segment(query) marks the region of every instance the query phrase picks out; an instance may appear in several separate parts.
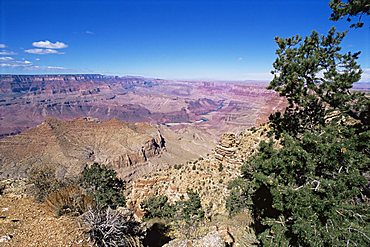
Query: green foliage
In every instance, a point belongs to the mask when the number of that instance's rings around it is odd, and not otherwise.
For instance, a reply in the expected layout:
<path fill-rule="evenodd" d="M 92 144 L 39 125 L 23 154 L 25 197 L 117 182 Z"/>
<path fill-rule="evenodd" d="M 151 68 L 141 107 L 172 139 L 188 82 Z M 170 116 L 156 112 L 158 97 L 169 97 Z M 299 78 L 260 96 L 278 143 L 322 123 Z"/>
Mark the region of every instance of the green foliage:
<path fill-rule="evenodd" d="M 33 193 L 35 197 L 35 199 L 39 202 L 43 202 L 49 194 L 56 191 L 62 187 L 63 185 L 61 182 L 56 179 L 55 174 L 55 170 L 52 168 L 47 166 L 45 167 L 36 167 L 31 170 L 29 174 L 29 182 L 34 185 L 34 189 Z"/>
<path fill-rule="evenodd" d="M 276 53 L 278 57 L 274 63 L 274 77 L 269 87 L 288 99 L 288 107 L 283 114 L 277 113 L 270 117 L 275 137 L 280 138 L 279 145 L 275 145 L 273 139 L 260 143 L 259 151 L 242 166 L 242 178 L 246 183 L 241 186 L 230 186 L 231 192 L 228 208 L 231 212 L 244 204 L 250 204 L 254 219 L 254 227 L 262 246 L 370 246 L 370 183 L 365 177 L 370 169 L 370 99 L 362 93 L 351 90 L 353 84 L 361 78 L 361 70 L 356 61 L 360 53 L 340 53 L 341 49 L 340 44 L 345 35 L 332 28 L 326 36 L 314 32 L 304 39 L 298 36 L 286 39 L 275 38 L 279 47 Z M 334 12 L 332 18 L 336 20 L 346 15 L 369 14 L 369 1 L 349 1 L 345 3 L 339 0 L 335 0 L 330 2 Z M 238 196 L 245 196 L 245 200 L 238 200 Z"/>
<path fill-rule="evenodd" d="M 364 23 L 361 20 L 362 16 L 365 15 L 370 15 L 370 1 L 368 0 L 352 0 L 348 1 L 336 0 L 331 0 L 329 4 L 333 11 L 331 15 L 331 20 L 332 20 L 336 21 L 345 17 L 347 17 L 347 21 L 350 22 L 352 21 L 351 17 L 357 16 L 359 17 L 359 21 L 355 24 L 351 24 L 351 27 L 362 27 Z"/>
<path fill-rule="evenodd" d="M 226 207 L 228 211 L 230 216 L 234 215 L 240 212 L 244 209 L 251 205 L 251 201 L 250 197 L 251 193 L 252 192 L 248 190 L 253 187 L 250 185 L 250 181 L 246 180 L 242 178 L 237 178 L 229 182 L 228 188 L 230 191 L 230 195 L 227 197 L 226 202 Z"/>
<path fill-rule="evenodd" d="M 223 164 L 221 163 L 219 163 L 218 170 L 220 172 L 224 171 L 223 170 Z"/>
<path fill-rule="evenodd" d="M 163 195 L 159 196 L 151 197 L 141 203 L 141 207 L 146 213 L 145 212 L 145 217 L 146 219 L 157 218 L 162 218 L 169 219 L 173 217 L 176 211 L 176 206 L 174 205 L 170 205 L 168 202 L 168 197 Z"/>
<path fill-rule="evenodd" d="M 145 214 L 144 218 L 148 219 L 155 218 L 173 219 L 180 215 L 179 220 L 183 220 L 187 221 L 191 219 L 199 220 L 204 217 L 204 211 L 201 206 L 201 201 L 198 193 L 191 191 L 193 190 L 188 190 L 187 192 L 189 199 L 184 201 L 179 201 L 172 205 L 168 204 L 168 197 L 163 195 L 159 196 L 151 197 L 141 203 L 141 207 L 145 210 Z"/>
<path fill-rule="evenodd" d="M 305 132 L 301 140 L 285 134 L 281 149 L 274 148 L 271 142 L 261 144 L 259 153 L 253 156 L 245 165 L 248 169 L 244 168 L 244 178 L 253 177 L 254 186 L 252 199 L 253 203 L 252 207 L 255 220 L 255 228 L 261 242 L 264 246 L 342 246 L 348 243 L 359 246 L 368 246 L 370 242 L 370 212 L 363 193 L 367 182 L 362 173 L 369 170 L 370 131 L 358 134 L 351 128 L 333 125 L 321 129 L 317 132 Z"/>
<path fill-rule="evenodd" d="M 362 126 L 368 126 L 370 113 L 370 100 L 363 93 L 350 91 L 352 84 L 361 78 L 361 71 L 360 67 L 356 62 L 360 52 L 354 53 L 349 52 L 344 54 L 339 53 L 341 49 L 340 44 L 346 33 L 336 32 L 334 27 L 329 32 L 327 36 L 321 36 L 315 31 L 303 40 L 298 35 L 291 38 L 275 38 L 279 47 L 276 53 L 278 57 L 274 63 L 274 71 L 272 71 L 274 78 L 269 85 L 269 89 L 273 89 L 281 95 L 286 97 L 289 104 L 284 114 L 277 113 L 269 118 L 278 134 L 286 131 L 293 135 L 298 135 L 306 131 L 325 125 L 325 117 L 329 114 L 337 111 L 341 112 L 339 118 L 349 116 L 361 122 Z"/>
<path fill-rule="evenodd" d="M 183 216 L 185 220 L 191 220 L 189 219 L 194 218 L 197 220 L 204 218 L 204 210 L 202 209 L 201 202 L 199 194 L 191 190 L 188 190 L 187 193 L 189 199 L 183 202 L 178 202 L 177 204 L 177 208 L 180 208 Z"/>
<path fill-rule="evenodd" d="M 109 207 L 115 208 L 116 207 L 125 205 L 125 199 L 123 193 L 125 186 L 124 180 L 117 178 L 115 171 L 104 166 L 95 163 L 90 167 L 85 167 L 82 173 L 81 183 L 82 187 L 86 189 L 88 193 L 93 197 L 95 202 L 97 206 L 102 208 Z"/>

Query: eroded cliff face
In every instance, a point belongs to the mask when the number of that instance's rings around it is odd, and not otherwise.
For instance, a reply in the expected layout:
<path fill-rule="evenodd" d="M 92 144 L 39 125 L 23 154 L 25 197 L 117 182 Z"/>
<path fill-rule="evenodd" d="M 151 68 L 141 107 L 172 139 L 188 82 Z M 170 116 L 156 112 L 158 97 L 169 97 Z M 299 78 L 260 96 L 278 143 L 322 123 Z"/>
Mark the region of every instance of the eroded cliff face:
<path fill-rule="evenodd" d="M 213 152 L 198 159 L 182 164 L 177 164 L 166 169 L 149 174 L 135 180 L 132 184 L 132 190 L 128 197 L 128 203 L 139 218 L 144 215 L 140 207 L 140 203 L 147 198 L 154 195 L 166 195 L 171 203 L 187 197 L 187 190 L 191 189 L 198 192 L 201 198 L 203 207 L 209 216 L 220 215 L 228 215 L 224 204 L 229 192 L 227 186 L 230 181 L 240 175 L 240 167 L 247 158 L 256 151 L 261 140 L 266 140 L 268 128 L 266 125 L 256 130 L 246 130 L 237 134 L 231 133 L 224 134 L 220 139 Z"/>
<path fill-rule="evenodd" d="M 197 226 L 198 237 L 203 235 L 203 237 L 185 240 L 177 239 L 169 243 L 168 246 L 185 246 L 190 243 L 194 246 L 201 246 L 202 241 L 213 241 L 222 244 L 228 243 L 237 246 L 253 246 L 257 241 L 251 226 L 253 220 L 251 216 L 248 212 L 244 212 L 238 216 L 230 218 L 226 208 L 226 199 L 229 195 L 228 185 L 230 181 L 241 175 L 240 170 L 241 166 L 247 158 L 257 151 L 260 141 L 268 139 L 267 134 L 269 127 L 264 125 L 256 129 L 250 129 L 237 133 L 227 133 L 223 134 L 212 152 L 198 159 L 168 167 L 167 169 L 161 171 L 157 171 L 138 178 L 132 182 L 132 186 L 127 196 L 127 204 L 135 213 L 136 217 L 140 219 L 144 216 L 144 212 L 140 206 L 141 202 L 152 196 L 167 195 L 170 204 L 188 198 L 187 190 L 190 189 L 199 193 L 201 200 L 202 207 L 205 211 L 206 222 L 204 226 Z"/>

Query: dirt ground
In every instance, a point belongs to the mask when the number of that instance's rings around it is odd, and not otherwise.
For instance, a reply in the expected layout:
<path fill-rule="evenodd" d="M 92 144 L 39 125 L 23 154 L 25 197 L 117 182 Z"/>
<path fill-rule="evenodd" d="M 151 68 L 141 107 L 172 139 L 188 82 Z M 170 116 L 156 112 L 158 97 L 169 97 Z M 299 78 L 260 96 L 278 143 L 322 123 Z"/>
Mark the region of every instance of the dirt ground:
<path fill-rule="evenodd" d="M 83 234 L 82 228 L 78 224 L 76 220 L 70 217 L 63 216 L 58 218 L 50 211 L 47 208 L 44 204 L 37 203 L 31 198 L 26 197 L 20 198 L 15 198 L 3 196 L 0 196 L 0 246 L 25 246 L 39 246 L 46 247 L 51 246 L 55 247 L 60 246 L 90 246 L 87 242 Z"/>

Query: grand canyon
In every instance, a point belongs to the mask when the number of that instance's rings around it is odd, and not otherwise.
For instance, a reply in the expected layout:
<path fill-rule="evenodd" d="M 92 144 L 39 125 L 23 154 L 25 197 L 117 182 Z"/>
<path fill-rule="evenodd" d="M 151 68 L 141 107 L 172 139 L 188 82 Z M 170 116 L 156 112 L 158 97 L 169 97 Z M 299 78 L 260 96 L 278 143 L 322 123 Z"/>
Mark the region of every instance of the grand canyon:
<path fill-rule="evenodd" d="M 33 165 L 47 164 L 55 166 L 62 173 L 80 172 L 84 165 L 94 162 L 104 163 L 118 171 L 121 176 L 129 180 L 141 174 L 170 165 L 181 163 L 204 155 L 212 150 L 222 134 L 226 132 L 237 132 L 264 122 L 273 111 L 280 110 L 284 105 L 284 100 L 275 93 L 265 89 L 265 84 L 256 82 L 172 81 L 135 77 L 117 77 L 88 75 L 1 75 L 0 132 L 3 138 L 0 142 L 1 177 L 24 176 Z M 161 152 L 164 147 L 167 152 Z"/>
<path fill-rule="evenodd" d="M 0 0 L 0 246 L 13 247 L 169 247 L 370 246 L 370 97 L 369 0 L 287 1 L 189 0 L 63 1 L 30 1 Z"/>
<path fill-rule="evenodd" d="M 85 168 L 97 164 L 103 164 L 117 173 L 127 184 L 125 195 L 127 207 L 139 221 L 146 215 L 141 204 L 153 196 L 164 195 L 172 205 L 187 197 L 190 189 L 199 193 L 205 216 L 212 220 L 201 227 L 197 226 L 201 239 L 196 233 L 191 241 L 196 246 L 204 246 L 204 241 L 216 241 L 244 246 L 254 246 L 257 242 L 249 214 L 229 218 L 225 200 L 230 196 L 229 185 L 241 175 L 240 168 L 245 161 L 258 150 L 259 143 L 268 139 L 270 128 L 266 123 L 271 113 L 284 110 L 287 104 L 286 100 L 274 92 L 266 89 L 266 83 L 255 81 L 185 81 L 126 76 L 122 77 L 93 74 L 70 74 L 66 75 L 0 75 L 0 169 L 1 187 L 7 198 L 23 198 L 29 189 L 28 178 L 36 169 L 52 169 L 56 178 L 61 181 L 79 176 Z M 17 245 L 30 241 L 26 232 L 30 224 L 36 230 L 32 232 L 44 240 L 42 225 L 28 223 L 29 217 L 35 217 L 41 221 L 51 213 L 46 211 L 50 206 L 35 205 L 27 198 L 19 200 L 21 210 L 39 210 L 31 216 L 19 216 L 25 223 L 14 233 L 16 237 L 11 241 Z M 63 240 L 48 241 L 44 244 L 56 243 L 78 244 L 89 246 L 87 241 L 78 236 L 80 231 L 67 219 L 63 224 L 71 224 L 74 233 Z M 183 242 L 180 228 L 175 229 L 168 246 L 180 246 Z M 64 226 L 51 220 L 46 227 L 55 227 L 54 231 L 62 236 Z M 355 90 L 367 91 L 368 83 L 356 85 Z M 0 234 L 4 234 L 15 226 L 10 221 Z M 16 215 L 22 213 L 13 207 L 10 211 Z M 13 204 L 4 199 L 4 206 Z M 155 234 L 154 242 L 158 241 Z"/>
<path fill-rule="evenodd" d="M 227 184 L 239 174 L 238 167 L 248 152 L 258 144 L 263 132 L 245 133 L 245 129 L 264 124 L 272 112 L 283 109 L 286 104 L 285 100 L 272 91 L 266 90 L 266 83 L 254 81 L 182 81 L 137 77 L 121 77 L 92 74 L 66 75 L 0 75 L 0 177 L 9 181 L 27 178 L 32 170 L 44 167 L 53 168 L 56 178 L 63 180 L 79 175 L 85 167 L 96 163 L 103 164 L 115 170 L 120 178 L 129 183 L 129 189 L 126 193 L 129 207 L 139 218 L 144 217 L 140 204 L 146 198 L 159 193 L 167 193 L 171 202 L 187 195 L 188 188 L 199 191 L 204 205 L 208 208 L 207 214 L 226 214 L 225 201 Z M 206 182 L 212 186 L 210 190 L 223 196 L 210 207 L 213 193 L 206 193 L 199 185 Z M 219 165 L 225 166 L 225 172 L 216 172 Z M 194 164 L 200 167 L 198 171 L 188 169 Z M 182 174 L 188 173 L 188 179 L 182 180 Z M 252 234 L 250 241 L 255 241 Z M 224 133 L 240 133 L 236 135 Z"/>
<path fill-rule="evenodd" d="M 283 108 L 283 101 L 274 92 L 266 90 L 266 84 L 259 82 L 245 82 L 179 81 L 134 77 L 119 77 L 87 74 L 85 75 L 0 75 L 0 136 L 2 137 L 19 133 L 25 130 L 36 126 L 44 121 L 46 117 L 55 117 L 66 120 L 81 117 L 89 117 L 98 119 L 102 121 L 115 118 L 127 122 L 144 122 L 169 126 L 175 128 L 190 125 L 214 134 L 218 134 L 228 131 L 238 130 L 264 122 L 272 111 Z"/>

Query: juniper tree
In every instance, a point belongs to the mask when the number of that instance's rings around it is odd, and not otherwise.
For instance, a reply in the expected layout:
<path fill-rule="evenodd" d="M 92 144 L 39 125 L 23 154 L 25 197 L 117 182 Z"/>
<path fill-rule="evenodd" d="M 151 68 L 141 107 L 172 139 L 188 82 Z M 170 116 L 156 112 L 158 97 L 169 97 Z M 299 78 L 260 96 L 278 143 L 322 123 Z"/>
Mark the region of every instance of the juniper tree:
<path fill-rule="evenodd" d="M 346 1 L 338 0 L 331 0 L 329 5 L 332 9 L 333 11 L 331 15 L 331 20 L 337 21 L 338 20 L 342 18 L 346 17 L 347 21 L 351 22 L 352 21 L 352 17 L 358 17 L 358 20 L 359 19 L 357 23 L 351 24 L 351 27 L 362 27 L 364 23 L 362 21 L 362 16 L 370 15 L 370 1 L 368 0 L 350 0 Z"/>
<path fill-rule="evenodd" d="M 288 106 L 284 114 L 278 112 L 270 117 L 273 126 L 279 132 L 286 131 L 294 135 L 325 125 L 326 116 L 336 111 L 340 113 L 338 117 L 342 117 L 349 116 L 359 122 L 363 126 L 369 126 L 370 106 L 369 98 L 362 93 L 351 90 L 353 83 L 360 80 L 362 71 L 356 61 L 359 56 L 359 52 L 354 53 L 350 52 L 342 54 L 340 44 L 345 36 L 345 32 L 336 32 L 335 28 L 331 28 L 328 35 L 320 35 L 314 30 L 310 36 L 303 39 L 298 35 L 290 38 L 275 38 L 278 47 L 276 54 L 278 56 L 273 65 L 274 69 L 272 72 L 274 77 L 269 86 L 269 89 L 273 89 L 288 99 Z"/>
<path fill-rule="evenodd" d="M 110 207 L 114 208 L 125 205 L 125 199 L 123 193 L 125 186 L 125 182 L 117 177 L 117 175 L 115 171 L 97 163 L 95 163 L 89 167 L 85 167 L 82 173 L 81 182 L 82 187 L 86 189 L 89 194 L 94 198 L 94 200 L 98 207 L 103 208 Z"/>
<path fill-rule="evenodd" d="M 261 143 L 258 152 L 245 162 L 242 168 L 242 178 L 247 181 L 244 191 L 240 192 L 251 207 L 255 222 L 254 226 L 261 245 L 266 246 L 370 246 L 370 180 L 369 176 L 370 164 L 370 141 L 369 118 L 370 100 L 362 93 L 351 90 L 353 84 L 361 78 L 361 70 L 356 61 L 360 53 L 341 53 L 340 44 L 346 34 L 332 28 L 327 35 L 320 35 L 315 31 L 304 39 L 299 36 L 288 38 L 276 38 L 278 49 L 273 71 L 274 77 L 269 86 L 288 100 L 288 106 L 284 113 L 277 113 L 269 117 L 276 137 L 281 137 L 279 145 L 275 145 L 273 139 Z M 364 8 L 357 11 L 341 12 L 333 7 L 333 13 L 347 15 L 368 14 L 368 4 Z M 352 5 L 369 1 L 348 1 L 347 7 Z M 332 1 L 332 4 L 341 4 L 341 1 Z"/>

